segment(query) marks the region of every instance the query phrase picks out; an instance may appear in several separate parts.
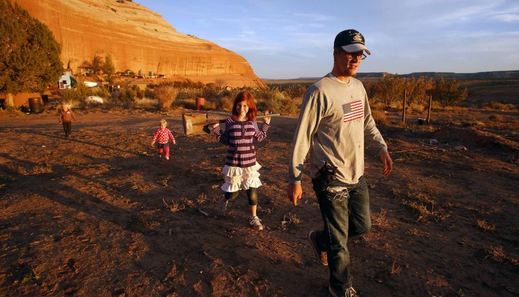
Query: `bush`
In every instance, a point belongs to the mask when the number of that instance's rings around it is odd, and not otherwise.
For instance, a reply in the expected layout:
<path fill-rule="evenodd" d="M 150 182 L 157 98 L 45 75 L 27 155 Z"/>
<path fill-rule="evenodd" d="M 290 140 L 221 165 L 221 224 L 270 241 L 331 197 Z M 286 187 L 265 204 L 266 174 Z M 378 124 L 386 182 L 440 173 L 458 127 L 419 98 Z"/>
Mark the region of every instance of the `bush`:
<path fill-rule="evenodd" d="M 377 101 L 377 102 L 370 103 L 370 106 L 372 110 L 384 110 L 386 107 L 386 105 L 382 102 Z"/>
<path fill-rule="evenodd" d="M 258 91 L 256 97 L 258 101 L 257 105 L 259 110 L 268 110 L 273 113 L 292 114 L 298 113 L 302 100 L 303 99 L 299 97 L 293 98 L 289 96 L 284 92 L 279 89 L 280 88 L 274 87 L 276 88 Z"/>
<path fill-rule="evenodd" d="M 468 92 L 466 88 L 461 88 L 456 80 L 448 80 L 443 78 L 434 81 L 434 85 L 432 91 L 433 100 L 441 102 L 444 105 L 450 105 L 457 102 L 460 102 L 466 99 Z"/>
<path fill-rule="evenodd" d="M 162 85 L 155 88 L 154 93 L 155 93 L 154 97 L 158 100 L 160 109 L 165 110 L 169 109 L 175 101 L 179 92 L 178 89 L 174 88 L 173 86 L 167 85 Z"/>
<path fill-rule="evenodd" d="M 233 97 L 224 96 L 222 97 L 216 98 L 215 102 L 216 108 L 216 109 L 223 110 L 227 111 L 232 112 L 232 108 L 234 99 Z"/>
<path fill-rule="evenodd" d="M 124 91 L 120 92 L 119 97 L 120 102 L 124 105 L 122 106 L 129 108 L 133 106 L 136 95 L 136 94 L 135 90 L 131 89 L 124 89 Z"/>
<path fill-rule="evenodd" d="M 383 125 L 387 125 L 388 121 L 388 119 L 385 112 L 380 110 L 372 110 L 372 115 L 377 125 L 378 124 Z"/>
<path fill-rule="evenodd" d="M 412 104 L 408 105 L 408 110 L 407 108 L 408 113 L 416 112 L 417 113 L 423 113 L 426 109 L 427 108 L 423 105 L 419 103 L 410 103 Z"/>

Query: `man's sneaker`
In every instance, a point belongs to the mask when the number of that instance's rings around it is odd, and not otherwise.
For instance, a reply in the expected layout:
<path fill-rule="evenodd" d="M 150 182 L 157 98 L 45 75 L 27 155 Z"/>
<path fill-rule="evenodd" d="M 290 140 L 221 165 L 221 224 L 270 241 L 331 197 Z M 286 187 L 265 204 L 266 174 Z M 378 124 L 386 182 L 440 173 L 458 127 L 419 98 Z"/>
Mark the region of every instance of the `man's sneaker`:
<path fill-rule="evenodd" d="M 261 222 L 261 220 L 258 216 L 254 216 L 252 217 L 251 217 L 249 222 L 250 226 L 258 230 L 263 230 L 264 228 L 264 227 Z"/>
<path fill-rule="evenodd" d="M 340 294 L 336 293 L 329 285 L 329 296 L 332 297 L 359 297 L 359 296 L 353 287 L 349 287 L 344 293 L 345 294 Z"/>
<path fill-rule="evenodd" d="M 168 155 L 167 157 L 166 155 L 165 160 L 169 160 L 170 159 Z"/>
<path fill-rule="evenodd" d="M 317 240 L 317 231 L 315 230 L 311 230 L 308 234 L 308 238 L 310 242 L 315 255 L 323 266 L 328 266 L 328 262 L 327 255 L 326 251 L 322 251 L 319 247 Z"/>

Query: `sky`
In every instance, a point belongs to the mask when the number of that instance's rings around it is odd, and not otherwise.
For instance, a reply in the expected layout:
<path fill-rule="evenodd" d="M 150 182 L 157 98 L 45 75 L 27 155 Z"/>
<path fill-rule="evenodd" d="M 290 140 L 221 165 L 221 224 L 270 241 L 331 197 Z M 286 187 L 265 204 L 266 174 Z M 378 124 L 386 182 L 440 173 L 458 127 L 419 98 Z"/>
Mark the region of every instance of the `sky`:
<path fill-rule="evenodd" d="M 258 77 L 275 79 L 309 77 L 318 77 L 330 72 L 332 65 L 333 40 L 338 32 L 352 28 L 361 32 L 366 40 L 366 45 L 372 53 L 361 65 L 360 72 L 385 72 L 402 74 L 414 72 L 477 72 L 507 70 L 519 70 L 519 0 L 370 0 L 358 1 L 338 0 L 334 1 L 284 0 L 243 0 L 239 1 L 175 0 L 134 0 L 138 3 L 160 14 L 179 32 L 193 35 L 211 41 L 244 57 L 250 63 Z"/>

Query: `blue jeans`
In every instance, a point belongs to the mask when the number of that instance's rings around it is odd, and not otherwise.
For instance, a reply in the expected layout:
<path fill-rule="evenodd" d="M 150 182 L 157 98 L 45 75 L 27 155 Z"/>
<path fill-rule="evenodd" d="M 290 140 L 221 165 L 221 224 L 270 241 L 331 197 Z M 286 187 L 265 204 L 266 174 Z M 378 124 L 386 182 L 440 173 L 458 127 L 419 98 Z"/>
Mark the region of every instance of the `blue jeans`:
<path fill-rule="evenodd" d="M 371 227 L 371 222 L 369 204 L 369 196 L 367 184 L 365 177 L 361 177 L 358 183 L 353 185 L 345 184 L 335 180 L 313 179 L 313 187 L 319 202 L 320 209 L 324 224 L 324 229 L 317 232 L 317 241 L 320 249 L 327 252 L 330 276 L 330 286 L 336 292 L 343 292 L 348 288 L 352 286 L 352 281 L 350 259 L 349 251 L 347 245 L 348 239 L 368 232 Z M 328 192 L 330 186 L 344 186 L 348 188 L 339 192 Z"/>

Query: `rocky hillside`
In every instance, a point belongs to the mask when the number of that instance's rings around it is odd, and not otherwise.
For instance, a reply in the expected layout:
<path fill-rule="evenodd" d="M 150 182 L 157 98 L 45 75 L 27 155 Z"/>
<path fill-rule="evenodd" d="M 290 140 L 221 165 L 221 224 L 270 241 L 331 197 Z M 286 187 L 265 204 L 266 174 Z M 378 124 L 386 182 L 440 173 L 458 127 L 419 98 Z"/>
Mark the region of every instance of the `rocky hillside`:
<path fill-rule="evenodd" d="M 85 61 L 91 61 L 96 54 L 103 56 L 111 54 L 117 71 L 129 70 L 163 74 L 170 78 L 187 79 L 204 82 L 222 82 L 231 86 L 260 86 L 264 83 L 255 75 L 251 67 L 245 59 L 237 54 L 208 41 L 177 32 L 162 16 L 136 3 L 128 1 L 104 0 L 14 0 L 49 27 L 53 32 L 57 41 L 62 45 L 61 57 L 65 66 L 69 65 L 74 70 Z"/>

